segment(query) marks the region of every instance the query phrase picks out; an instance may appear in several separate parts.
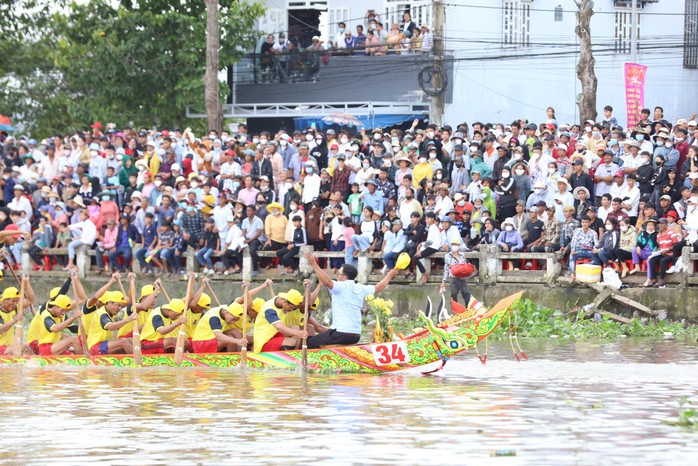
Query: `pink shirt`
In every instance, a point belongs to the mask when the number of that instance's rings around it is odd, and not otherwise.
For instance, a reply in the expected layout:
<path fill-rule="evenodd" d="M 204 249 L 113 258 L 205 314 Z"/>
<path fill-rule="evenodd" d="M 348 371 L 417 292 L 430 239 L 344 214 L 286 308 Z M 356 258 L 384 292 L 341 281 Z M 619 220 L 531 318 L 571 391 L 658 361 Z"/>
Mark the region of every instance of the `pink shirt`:
<path fill-rule="evenodd" d="M 110 230 L 109 228 L 106 228 L 103 235 L 103 241 L 104 249 L 110 249 L 115 247 L 118 232 L 118 228 L 116 226 Z"/>
<path fill-rule="evenodd" d="M 354 227 L 345 227 L 343 230 L 343 234 L 345 243 L 345 247 L 353 247 L 354 245 L 352 238 L 355 232 L 353 228 Z"/>

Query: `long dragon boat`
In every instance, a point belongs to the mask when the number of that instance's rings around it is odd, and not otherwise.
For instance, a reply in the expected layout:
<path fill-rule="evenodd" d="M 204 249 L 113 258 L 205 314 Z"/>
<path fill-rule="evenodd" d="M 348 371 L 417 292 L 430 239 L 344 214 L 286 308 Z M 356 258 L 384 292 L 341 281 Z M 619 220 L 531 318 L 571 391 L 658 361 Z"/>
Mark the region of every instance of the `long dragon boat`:
<path fill-rule="evenodd" d="M 514 308 L 524 292 L 519 292 L 501 300 L 490 309 L 483 307 L 469 309 L 439 323 L 435 324 L 420 311 L 420 318 L 425 325 L 424 329 L 400 340 L 382 343 L 362 344 L 307 350 L 307 370 L 311 372 L 348 373 L 367 373 L 374 374 L 421 367 L 440 362 L 442 367 L 449 358 L 474 347 L 488 337 L 515 312 Z M 54 356 L 0 356 L 0 365 L 52 366 L 56 365 L 83 366 L 138 367 L 132 355 L 102 355 L 96 356 L 74 355 Z M 298 350 L 247 353 L 247 367 L 255 369 L 276 369 L 293 370 L 302 366 L 302 352 Z M 242 363 L 240 353 L 220 353 L 200 354 L 186 353 L 180 367 L 206 367 L 225 368 L 238 366 Z M 173 354 L 143 355 L 141 367 L 176 367 Z"/>

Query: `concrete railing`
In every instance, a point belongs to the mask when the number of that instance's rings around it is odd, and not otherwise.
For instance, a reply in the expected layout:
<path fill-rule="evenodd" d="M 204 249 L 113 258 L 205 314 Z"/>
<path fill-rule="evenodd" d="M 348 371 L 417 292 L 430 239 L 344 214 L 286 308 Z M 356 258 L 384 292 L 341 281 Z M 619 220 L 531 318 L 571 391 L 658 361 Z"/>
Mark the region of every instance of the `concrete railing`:
<path fill-rule="evenodd" d="M 477 265 L 477 273 L 469 279 L 487 285 L 495 285 L 499 283 L 539 283 L 544 282 L 551 286 L 555 284 L 562 273 L 561 256 L 557 253 L 505 252 L 498 251 L 497 245 L 483 245 L 477 250 L 464 253 L 467 259 Z M 685 247 L 679 262 L 684 273 L 674 275 L 680 277 L 679 281 L 686 285 L 698 285 L 698 274 L 694 273 L 698 265 L 698 253 L 693 253 L 691 247 Z M 364 283 L 377 281 L 381 278 L 373 273 L 373 261 L 382 258 L 380 254 L 373 255 L 359 254 L 357 258 L 358 266 L 357 282 Z M 94 249 L 81 246 L 76 251 L 76 264 L 79 276 L 84 278 L 89 274 L 92 258 L 97 254 Z M 224 277 L 228 279 L 241 279 L 247 281 L 252 280 L 252 259 L 248 249 L 244 249 L 242 257 L 242 270 L 240 274 Z M 307 249 L 313 250 L 312 246 L 302 246 L 298 255 L 299 263 L 298 271 L 301 277 L 309 276 L 314 273 L 304 257 Z M 195 252 L 190 246 L 182 255 L 186 262 L 186 270 L 198 272 L 200 268 L 195 256 Z M 523 269 L 519 271 L 505 270 L 503 264 L 508 261 L 517 263 L 536 262 L 540 265 L 534 270 Z M 446 252 L 440 251 L 425 259 L 420 259 L 425 269 L 431 275 L 432 261 L 440 262 L 445 258 Z M 315 258 L 327 260 L 346 257 L 344 251 L 314 251 Z M 26 242 L 22 249 L 21 269 L 26 272 L 32 271 L 33 263 L 28 253 L 28 246 Z M 276 259 L 276 251 L 267 251 L 259 250 L 258 257 L 262 259 Z M 67 255 L 69 251 L 65 248 L 48 250 L 44 254 L 50 256 Z M 134 246 L 132 257 L 132 270 L 136 273 L 140 273 L 140 265 L 135 258 L 135 253 L 139 248 Z M 441 272 L 430 276 L 429 282 L 441 282 Z M 260 270 L 260 278 L 268 278 L 274 274 Z M 419 283 L 423 277 L 416 268 L 415 282 Z M 219 260 L 221 255 L 215 253 L 213 257 Z M 395 280 L 405 280 L 401 276 Z M 326 269 L 330 269 L 328 261 Z"/>

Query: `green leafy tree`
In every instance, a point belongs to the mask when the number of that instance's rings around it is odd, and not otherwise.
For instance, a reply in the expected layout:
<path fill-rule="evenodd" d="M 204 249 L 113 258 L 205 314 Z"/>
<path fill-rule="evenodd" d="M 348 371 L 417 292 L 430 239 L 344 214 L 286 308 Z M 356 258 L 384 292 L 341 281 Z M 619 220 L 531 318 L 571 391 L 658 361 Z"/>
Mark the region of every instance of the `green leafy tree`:
<path fill-rule="evenodd" d="M 206 5 L 203 1 L 184 0 L 177 2 L 161 0 L 121 1 L 93 0 L 82 4 L 72 3 L 48 11 L 40 9 L 49 21 L 36 17 L 31 9 L 25 18 L 38 56 L 24 67 L 16 66 L 11 77 L 0 74 L 0 79 L 10 79 L 17 91 L 0 96 L 0 114 L 5 106 L 17 114 L 21 114 L 31 129 L 52 130 L 66 130 L 85 127 L 92 121 L 114 122 L 121 126 L 129 124 L 161 127 L 176 124 L 185 124 L 186 105 L 193 104 L 203 108 L 206 53 Z M 260 34 L 253 25 L 265 10 L 257 3 L 221 0 L 219 8 L 220 40 L 220 64 L 230 65 L 255 44 Z M 0 47 L 9 46 L 9 41 L 0 38 Z M 27 2 L 56 4 L 49 1 L 21 0 Z"/>

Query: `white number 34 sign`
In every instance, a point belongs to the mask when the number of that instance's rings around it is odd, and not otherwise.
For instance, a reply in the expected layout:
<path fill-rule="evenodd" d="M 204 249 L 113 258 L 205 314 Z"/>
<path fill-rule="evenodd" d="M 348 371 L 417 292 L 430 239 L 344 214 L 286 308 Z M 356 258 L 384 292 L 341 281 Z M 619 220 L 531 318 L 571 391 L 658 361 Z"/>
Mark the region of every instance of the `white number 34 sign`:
<path fill-rule="evenodd" d="M 408 363 L 410 360 L 405 341 L 400 341 L 396 342 L 392 342 L 375 345 L 371 347 L 376 365 L 381 366 L 391 364 Z"/>

